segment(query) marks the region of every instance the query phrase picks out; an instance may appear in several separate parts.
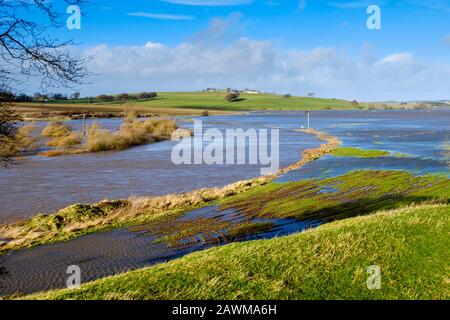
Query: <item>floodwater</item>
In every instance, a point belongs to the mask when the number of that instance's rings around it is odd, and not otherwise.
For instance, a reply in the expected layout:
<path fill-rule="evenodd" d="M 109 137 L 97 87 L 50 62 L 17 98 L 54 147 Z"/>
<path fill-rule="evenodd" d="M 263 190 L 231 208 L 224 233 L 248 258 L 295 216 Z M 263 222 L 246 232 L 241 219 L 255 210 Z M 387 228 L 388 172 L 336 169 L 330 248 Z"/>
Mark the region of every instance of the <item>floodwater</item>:
<path fill-rule="evenodd" d="M 0 257 L 0 294 L 25 293 L 63 287 L 67 278 L 66 269 L 72 263 L 81 267 L 83 282 L 173 259 L 190 252 L 230 242 L 273 237 L 300 231 L 319 225 L 321 221 L 305 221 L 282 219 L 260 220 L 272 223 L 272 228 L 244 238 L 228 239 L 225 230 L 220 229 L 223 224 L 249 222 L 252 218 L 230 210 L 220 211 L 215 207 L 206 207 L 165 222 L 165 226 L 145 225 L 84 236 L 69 242 L 40 246 L 33 249 L 19 250 Z M 199 187 L 223 185 L 234 181 L 259 175 L 259 167 L 245 166 L 204 166 L 175 167 L 170 161 L 171 142 L 164 142 L 115 153 L 61 157 L 49 159 L 34 157 L 0 177 L 1 201 L 7 203 L 2 217 L 27 216 L 37 203 L 42 206 L 39 210 L 53 210 L 75 202 L 90 202 L 106 198 L 123 198 L 133 194 L 158 194 L 191 190 Z M 442 146 L 450 139 L 450 110 L 428 111 L 377 111 L 371 112 L 349 111 L 328 111 L 312 113 L 312 124 L 314 128 L 338 136 L 346 146 L 387 150 L 398 155 L 371 159 L 341 158 L 326 156 L 297 170 L 291 171 L 277 180 L 285 181 L 336 176 L 355 169 L 384 169 L 407 170 L 422 174 L 429 173 L 450 174 Z M 304 124 L 304 112 L 287 112 L 283 113 L 257 113 L 244 116 L 224 116 L 207 118 L 204 127 L 281 128 L 280 155 L 282 166 L 297 161 L 302 150 L 316 146 L 320 143 L 312 137 L 292 130 Z M 190 237 L 184 246 L 169 246 L 167 242 L 156 240 L 200 221 L 206 227 Z M 14 201 L 9 201 L 5 191 L 12 192 Z M 29 195 L 33 200 L 25 200 Z"/>
<path fill-rule="evenodd" d="M 68 242 L 39 246 L 33 249 L 26 249 L 0 256 L 0 266 L 2 270 L 0 277 L 0 295 L 23 294 L 65 287 L 68 276 L 66 272 L 68 266 L 75 265 L 80 267 L 83 283 L 104 277 L 174 259 L 188 253 L 231 242 L 225 238 L 226 231 L 217 229 L 212 237 L 207 238 L 206 233 L 212 232 L 208 225 L 192 239 L 185 240 L 186 244 L 171 248 L 165 241 L 160 241 L 166 234 L 153 224 L 141 226 L 120 229 L 109 232 L 87 235 Z M 216 207 L 206 207 L 192 212 L 173 221 L 164 221 L 164 227 L 184 227 L 186 222 L 210 219 L 212 225 L 216 225 L 222 221 L 228 221 L 234 223 L 242 222 L 249 219 L 233 212 L 219 212 Z M 261 233 L 240 238 L 239 242 L 257 239 L 266 239 L 282 236 L 317 226 L 319 221 L 299 221 L 292 219 L 260 219 L 262 222 L 273 222 L 273 228 Z M 161 233 L 154 236 L 155 231 Z"/>
<path fill-rule="evenodd" d="M 16 219 L 29 217 L 39 213 L 51 213 L 75 203 L 94 203 L 104 199 L 123 199 L 133 196 L 150 196 L 184 192 L 205 187 L 220 187 L 236 181 L 247 179 L 261 175 L 261 167 L 267 166 L 253 165 L 208 165 L 204 164 L 176 165 L 171 162 L 171 150 L 178 142 L 164 141 L 116 152 L 108 152 L 77 155 L 67 155 L 51 158 L 32 156 L 9 169 L 0 171 L 0 223 Z M 295 116 L 280 114 L 275 115 L 263 114 L 250 114 L 252 115 L 216 116 L 201 118 L 204 130 L 217 127 L 225 135 L 225 129 L 280 129 L 280 166 L 283 167 L 297 161 L 304 149 L 318 146 L 320 142 L 312 135 L 294 131 L 304 121 L 302 113 Z M 95 120 L 108 128 L 118 128 L 122 120 L 118 119 Z M 82 121 L 70 121 L 71 125 L 75 128 L 82 126 Z M 192 122 L 180 122 L 180 127 L 192 128 Z M 247 142 L 246 149 L 250 149 Z"/>
<path fill-rule="evenodd" d="M 324 131 L 340 138 L 345 146 L 366 149 L 379 149 L 391 152 L 392 156 L 376 158 L 339 158 L 331 156 L 326 156 L 299 169 L 292 171 L 277 180 L 281 182 L 312 178 L 326 178 L 341 175 L 353 170 L 364 169 L 387 170 L 407 170 L 417 174 L 433 173 L 450 175 L 449 166 L 449 159 L 444 152 L 444 145 L 450 142 L 450 110 L 419 110 L 415 111 L 376 111 L 360 112 L 344 111 L 336 113 L 331 117 L 325 112 L 318 112 L 313 115 L 313 125 L 316 129 Z"/>

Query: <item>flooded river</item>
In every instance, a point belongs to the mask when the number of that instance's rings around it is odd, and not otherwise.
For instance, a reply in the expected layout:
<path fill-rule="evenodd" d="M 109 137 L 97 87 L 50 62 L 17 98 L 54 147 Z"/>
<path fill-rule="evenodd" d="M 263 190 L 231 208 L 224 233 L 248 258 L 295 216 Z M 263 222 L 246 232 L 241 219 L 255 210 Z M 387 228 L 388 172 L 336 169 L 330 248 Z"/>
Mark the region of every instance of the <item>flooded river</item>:
<path fill-rule="evenodd" d="M 49 212 L 76 202 L 92 202 L 107 198 L 125 198 L 131 195 L 146 195 L 185 191 L 203 187 L 224 185 L 231 182 L 259 175 L 259 166 L 176 166 L 171 163 L 169 155 L 174 142 L 163 142 L 118 152 L 49 158 L 34 156 L 13 169 L 3 170 L 0 177 L 0 195 L 3 204 L 0 219 L 29 216 L 37 212 Z M 241 222 L 251 218 L 232 211 L 219 211 L 217 207 L 207 207 L 186 214 L 167 223 L 179 228 L 201 221 L 207 228 L 193 237 L 187 246 L 171 247 L 165 241 L 154 241 L 166 235 L 160 225 L 139 226 L 84 236 L 69 242 L 40 246 L 33 249 L 19 250 L 0 257 L 0 266 L 4 272 L 0 279 L 0 294 L 27 293 L 65 286 L 67 266 L 74 264 L 82 268 L 83 282 L 169 260 L 190 252 L 233 241 L 245 241 L 253 238 L 229 239 L 219 226 L 223 224 Z M 397 154 L 392 156 L 368 159 L 325 157 L 280 177 L 278 181 L 288 181 L 335 176 L 356 169 L 385 169 L 408 170 L 418 173 L 437 173 L 449 175 L 448 164 L 443 152 L 443 145 L 450 140 L 450 111 L 375 111 L 371 112 L 347 111 L 312 112 L 312 126 L 316 129 L 338 136 L 346 146 L 386 150 Z M 203 118 L 205 128 L 280 128 L 280 154 L 281 166 L 285 166 L 298 160 L 302 150 L 321 144 L 313 136 L 293 131 L 306 123 L 304 112 L 284 112 L 280 113 L 257 113 L 246 115 Z M 259 233 L 257 238 L 269 238 L 317 226 L 321 221 L 299 221 L 291 219 L 271 219 L 272 228 Z M 107 120 L 105 124 L 115 128 L 119 125 L 119 120 Z"/>

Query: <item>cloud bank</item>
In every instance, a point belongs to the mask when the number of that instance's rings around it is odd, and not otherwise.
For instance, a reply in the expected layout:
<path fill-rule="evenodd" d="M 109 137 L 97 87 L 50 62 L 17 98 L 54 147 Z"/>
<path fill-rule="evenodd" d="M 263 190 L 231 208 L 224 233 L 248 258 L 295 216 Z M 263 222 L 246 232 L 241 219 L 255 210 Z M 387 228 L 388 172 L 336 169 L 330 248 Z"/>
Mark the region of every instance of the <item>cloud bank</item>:
<path fill-rule="evenodd" d="M 450 67 L 422 62 L 409 52 L 395 53 L 379 58 L 367 53 L 355 60 L 334 47 L 321 47 L 308 50 L 295 50 L 285 51 L 275 48 L 271 42 L 254 40 L 242 37 L 226 47 L 213 45 L 209 46 L 197 43 L 186 43 L 173 47 L 158 43 L 149 42 L 143 46 L 127 47 L 112 47 L 105 45 L 99 45 L 88 49 L 84 54 L 95 57 L 89 68 L 99 76 L 94 80 L 96 91 L 90 93 L 153 90 L 163 91 L 196 90 L 212 87 L 255 88 L 271 92 L 287 93 L 303 95 L 313 90 L 319 96 L 364 100 L 403 100 L 448 98 L 447 94 L 450 90 Z"/>

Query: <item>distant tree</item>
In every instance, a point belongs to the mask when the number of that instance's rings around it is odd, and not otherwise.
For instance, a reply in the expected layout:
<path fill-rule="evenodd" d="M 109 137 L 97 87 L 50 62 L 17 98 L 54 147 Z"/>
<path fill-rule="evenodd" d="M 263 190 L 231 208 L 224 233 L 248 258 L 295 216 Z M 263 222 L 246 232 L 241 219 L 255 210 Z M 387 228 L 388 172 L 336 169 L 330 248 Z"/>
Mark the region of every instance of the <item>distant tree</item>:
<path fill-rule="evenodd" d="M 155 92 L 146 92 L 147 96 L 147 99 L 154 99 L 158 98 L 158 94 Z"/>
<path fill-rule="evenodd" d="M 56 93 L 53 95 L 53 99 L 56 100 L 66 100 L 67 98 L 68 97 L 61 93 Z"/>
<path fill-rule="evenodd" d="M 358 106 L 359 104 L 360 103 L 356 100 L 353 100 L 351 104 L 354 106 Z"/>
<path fill-rule="evenodd" d="M 106 95 L 102 94 L 104 95 L 99 95 L 98 98 L 101 102 L 110 102 L 114 101 L 114 97 L 111 95 Z"/>
<path fill-rule="evenodd" d="M 286 94 L 282 97 L 287 98 L 291 98 L 291 94 Z"/>
<path fill-rule="evenodd" d="M 130 95 L 126 93 L 122 93 L 118 95 L 117 98 L 118 101 L 126 101 L 130 100 Z"/>
<path fill-rule="evenodd" d="M 147 99 L 147 92 L 141 92 L 143 93 L 139 93 L 137 97 L 142 100 Z"/>
<path fill-rule="evenodd" d="M 28 96 L 28 95 L 24 93 L 19 93 L 21 94 L 17 95 L 15 100 L 20 102 L 24 102 L 31 101 L 32 99 L 32 98 Z"/>
<path fill-rule="evenodd" d="M 228 102 L 232 102 L 239 98 L 240 94 L 237 92 L 232 92 L 234 93 L 230 93 L 225 96 L 225 98 Z"/>
<path fill-rule="evenodd" d="M 76 92 L 72 94 L 71 98 L 74 100 L 78 100 L 80 97 L 80 92 Z"/>
<path fill-rule="evenodd" d="M 309 92 L 308 95 L 308 97 L 314 97 L 315 95 L 315 93 L 313 92 Z"/>

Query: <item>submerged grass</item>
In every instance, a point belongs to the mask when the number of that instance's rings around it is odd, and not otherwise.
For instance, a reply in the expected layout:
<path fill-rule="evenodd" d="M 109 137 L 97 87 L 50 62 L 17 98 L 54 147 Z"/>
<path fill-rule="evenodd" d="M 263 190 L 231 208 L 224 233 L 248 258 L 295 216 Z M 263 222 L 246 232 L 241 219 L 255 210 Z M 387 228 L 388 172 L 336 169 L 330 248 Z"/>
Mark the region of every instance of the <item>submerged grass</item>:
<path fill-rule="evenodd" d="M 450 206 L 443 204 L 422 204 L 331 223 L 299 234 L 268 240 L 236 243 L 191 254 L 170 262 L 102 279 L 82 285 L 80 289 L 70 290 L 64 289 L 27 296 L 25 299 L 229 299 L 449 299 L 449 284 L 448 263 L 450 256 Z M 381 288 L 377 290 L 368 290 L 367 285 L 368 276 L 367 267 L 377 265 L 381 270 Z"/>
<path fill-rule="evenodd" d="M 160 219 L 164 219 L 181 214 L 190 210 L 210 204 L 214 201 L 241 193 L 253 188 L 266 184 L 282 174 L 300 167 L 330 152 L 339 146 L 340 142 L 337 138 L 314 130 L 308 130 L 307 132 L 316 136 L 325 142 L 316 148 L 304 150 L 302 157 L 298 162 L 280 170 L 276 174 L 233 183 L 222 188 L 207 188 L 176 195 L 172 194 L 156 197 L 143 197 L 124 200 L 122 206 L 108 211 L 101 215 L 82 221 L 70 219 L 62 219 L 56 228 L 35 228 L 35 224 L 53 226 L 54 216 L 61 215 L 61 211 L 50 215 L 42 215 L 27 220 L 0 226 L 0 238 L 5 239 L 0 242 L 0 254 L 12 250 L 50 243 L 65 241 L 90 233 L 108 230 L 128 225 L 137 225 Z M 162 129 L 169 127 L 166 122 Z M 34 219 L 34 224 L 29 223 Z"/>
<path fill-rule="evenodd" d="M 349 147 L 341 147 L 336 149 L 330 154 L 337 157 L 347 157 L 368 158 L 374 158 L 378 157 L 389 156 L 391 153 L 387 151 L 381 150 L 364 150 L 359 148 Z"/>
<path fill-rule="evenodd" d="M 370 213 L 376 210 L 394 208 L 407 204 L 416 203 L 433 200 L 447 203 L 450 199 L 450 178 L 439 175 L 432 175 L 418 176 L 405 171 L 367 170 L 351 172 L 341 176 L 325 179 L 316 179 L 287 183 L 279 183 L 273 182 L 238 195 L 221 200 L 221 210 L 233 209 L 250 216 L 256 216 L 264 218 L 294 218 L 304 220 L 322 220 L 326 222 Z"/>

